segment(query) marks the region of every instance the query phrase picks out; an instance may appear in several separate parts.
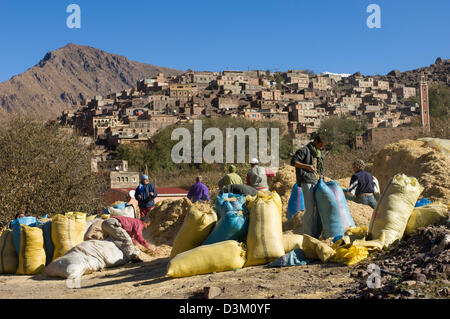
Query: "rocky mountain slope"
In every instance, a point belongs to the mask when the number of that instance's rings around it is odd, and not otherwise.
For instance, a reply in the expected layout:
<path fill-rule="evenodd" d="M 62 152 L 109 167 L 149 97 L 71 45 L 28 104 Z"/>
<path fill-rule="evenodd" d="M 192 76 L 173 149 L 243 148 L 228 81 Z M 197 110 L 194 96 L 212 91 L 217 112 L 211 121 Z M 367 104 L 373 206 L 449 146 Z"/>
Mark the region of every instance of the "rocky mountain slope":
<path fill-rule="evenodd" d="M 178 70 L 130 61 L 125 57 L 109 53 L 92 47 L 73 44 L 69 44 L 59 49 L 49 52 L 34 66 L 23 73 L 13 77 L 8 81 L 0 83 L 0 116 L 15 114 L 39 116 L 45 119 L 55 119 L 63 110 L 76 108 L 81 100 L 91 98 L 96 95 L 105 95 L 111 92 L 118 91 L 135 86 L 137 80 L 154 76 L 161 72 L 166 75 L 175 75 L 183 72 Z"/>

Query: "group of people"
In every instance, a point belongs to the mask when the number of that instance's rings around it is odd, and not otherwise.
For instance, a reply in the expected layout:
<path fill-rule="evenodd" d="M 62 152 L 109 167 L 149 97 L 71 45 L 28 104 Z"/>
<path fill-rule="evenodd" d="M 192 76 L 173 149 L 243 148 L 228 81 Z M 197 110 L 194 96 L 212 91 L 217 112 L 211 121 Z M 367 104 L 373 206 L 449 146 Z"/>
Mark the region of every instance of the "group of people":
<path fill-rule="evenodd" d="M 327 143 L 325 136 L 321 135 L 317 135 L 314 140 L 296 151 L 291 160 L 291 165 L 295 167 L 296 171 L 296 181 L 298 186 L 302 189 L 305 205 L 305 213 L 303 219 L 303 233 L 313 237 L 318 238 L 323 230 L 314 197 L 314 188 L 319 179 L 323 179 L 326 183 L 327 179 L 324 175 L 323 151 Z M 361 160 L 355 160 L 352 166 L 354 174 L 352 175 L 349 187 L 346 195 L 355 197 L 355 201 L 375 208 L 377 204 L 375 194 L 379 192 L 378 182 L 375 177 L 368 172 L 364 171 L 365 163 Z"/>
<path fill-rule="evenodd" d="M 242 178 L 236 173 L 237 169 L 235 165 L 229 165 L 227 174 L 220 179 L 218 183 L 219 189 L 219 193 L 229 193 L 251 195 L 255 196 L 258 191 L 269 191 L 268 181 L 268 177 L 272 177 L 275 175 L 272 170 L 259 166 L 259 161 L 255 158 L 251 158 L 250 163 L 251 167 L 246 176 L 246 182 L 244 185 Z M 211 201 L 208 187 L 202 182 L 202 177 L 197 175 L 195 183 L 191 187 L 188 193 L 187 197 L 194 203 L 198 201 L 203 203 Z"/>

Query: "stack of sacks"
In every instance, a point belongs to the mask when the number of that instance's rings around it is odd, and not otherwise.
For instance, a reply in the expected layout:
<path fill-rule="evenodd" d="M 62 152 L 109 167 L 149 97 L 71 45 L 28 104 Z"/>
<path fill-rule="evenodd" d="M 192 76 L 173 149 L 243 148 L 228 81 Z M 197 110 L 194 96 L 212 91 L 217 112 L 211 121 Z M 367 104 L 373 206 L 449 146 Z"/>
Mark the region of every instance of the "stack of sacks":
<path fill-rule="evenodd" d="M 28 216 L 16 219 L 11 223 L 12 229 L 12 235 L 15 252 L 14 256 L 10 252 L 9 257 L 3 256 L 5 262 L 7 258 L 12 258 L 11 262 L 7 262 L 10 266 L 8 270 L 9 274 L 13 272 L 12 265 L 14 263 L 14 259 L 17 259 L 17 266 L 15 272 L 18 274 L 32 275 L 40 273 L 46 265 L 51 262 L 51 255 L 53 251 L 53 244 L 51 240 L 51 222 L 46 218 L 40 220 L 35 217 Z M 8 247 L 11 248 L 11 247 L 8 243 Z"/>
<path fill-rule="evenodd" d="M 182 227 L 177 235 L 171 255 L 171 260 L 168 265 L 167 275 L 173 277 L 181 277 L 237 269 L 247 266 L 264 264 L 274 260 L 285 253 L 284 246 L 288 249 L 294 249 L 301 244 L 302 237 L 298 235 L 288 234 L 284 237 L 282 232 L 281 221 L 281 200 L 276 192 L 259 192 L 255 197 L 230 194 L 224 194 L 237 200 L 228 201 L 223 198 L 218 201 L 221 208 L 221 217 L 218 223 L 215 214 L 207 204 L 194 205 L 186 216 Z M 247 218 L 246 214 L 247 206 L 250 212 Z M 230 206 L 228 210 L 222 206 Z M 234 209 L 240 208 L 241 212 Z M 203 245 L 199 247 L 202 241 Z"/>

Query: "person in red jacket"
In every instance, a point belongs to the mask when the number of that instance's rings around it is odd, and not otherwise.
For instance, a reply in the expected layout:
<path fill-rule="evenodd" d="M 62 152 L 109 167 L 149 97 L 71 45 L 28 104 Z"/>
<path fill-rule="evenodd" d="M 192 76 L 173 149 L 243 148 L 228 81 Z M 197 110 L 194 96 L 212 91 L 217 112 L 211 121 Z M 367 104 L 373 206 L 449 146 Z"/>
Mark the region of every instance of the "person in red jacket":
<path fill-rule="evenodd" d="M 150 253 L 156 253 L 157 250 L 155 246 L 149 244 L 144 238 L 142 234 L 143 229 L 145 229 L 149 227 L 151 223 L 149 218 L 145 218 L 142 220 L 129 217 L 115 216 L 105 220 L 102 224 L 102 228 L 105 238 L 111 238 L 118 248 L 122 250 L 129 260 L 134 263 L 143 261 L 139 258 L 140 250 L 134 245 L 138 243 L 147 248 Z"/>

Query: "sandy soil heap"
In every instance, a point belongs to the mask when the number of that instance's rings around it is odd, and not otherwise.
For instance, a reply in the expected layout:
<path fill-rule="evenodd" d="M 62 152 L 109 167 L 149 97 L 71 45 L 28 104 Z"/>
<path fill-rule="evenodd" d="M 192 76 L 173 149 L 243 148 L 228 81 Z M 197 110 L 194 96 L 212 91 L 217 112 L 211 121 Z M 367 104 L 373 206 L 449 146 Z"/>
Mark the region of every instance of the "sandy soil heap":
<path fill-rule="evenodd" d="M 187 197 L 179 200 L 173 200 L 169 199 L 158 202 L 150 213 L 151 219 L 151 226 L 143 232 L 144 238 L 151 243 L 157 245 L 172 245 L 176 235 L 181 227 L 184 220 L 184 217 L 193 204 Z"/>
<path fill-rule="evenodd" d="M 380 184 L 381 191 L 383 191 L 393 176 L 398 173 L 403 173 L 409 176 L 416 177 L 424 188 L 424 190 L 421 196 L 436 201 L 450 202 L 450 181 L 449 177 L 450 163 L 450 158 L 447 152 L 444 148 L 438 146 L 434 139 L 430 141 L 412 140 L 402 140 L 397 143 L 386 145 L 375 157 L 371 170 L 378 179 Z M 440 140 L 448 144 L 450 140 Z"/>
<path fill-rule="evenodd" d="M 287 221 L 287 212 L 288 202 L 291 194 L 292 188 L 296 182 L 295 169 L 293 166 L 287 165 L 279 168 L 275 176 L 271 179 L 269 187 L 270 191 L 276 191 L 279 195 L 281 199 L 283 207 L 282 210 L 282 219 L 283 223 Z"/>

